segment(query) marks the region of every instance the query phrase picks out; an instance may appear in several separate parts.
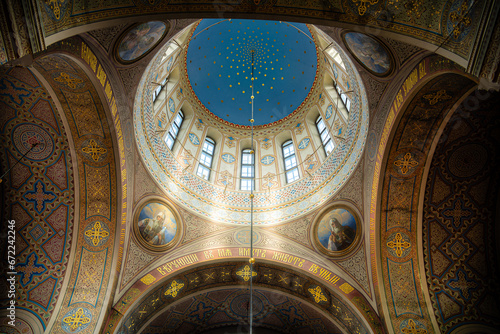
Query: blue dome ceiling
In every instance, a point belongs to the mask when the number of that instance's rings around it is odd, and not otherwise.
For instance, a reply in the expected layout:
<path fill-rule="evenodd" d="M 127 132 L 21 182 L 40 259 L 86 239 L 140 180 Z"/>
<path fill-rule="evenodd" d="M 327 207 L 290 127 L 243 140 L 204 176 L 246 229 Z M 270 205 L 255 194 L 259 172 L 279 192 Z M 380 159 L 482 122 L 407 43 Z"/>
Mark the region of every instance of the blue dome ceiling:
<path fill-rule="evenodd" d="M 293 113 L 308 97 L 317 74 L 317 54 L 312 35 L 305 24 L 254 20 L 236 20 L 204 19 L 198 25 L 189 44 L 186 58 L 188 78 L 194 92 L 200 101 L 211 113 L 232 124 L 250 126 L 252 85 L 252 55 L 254 60 L 254 125 L 264 125 L 278 121 Z"/>

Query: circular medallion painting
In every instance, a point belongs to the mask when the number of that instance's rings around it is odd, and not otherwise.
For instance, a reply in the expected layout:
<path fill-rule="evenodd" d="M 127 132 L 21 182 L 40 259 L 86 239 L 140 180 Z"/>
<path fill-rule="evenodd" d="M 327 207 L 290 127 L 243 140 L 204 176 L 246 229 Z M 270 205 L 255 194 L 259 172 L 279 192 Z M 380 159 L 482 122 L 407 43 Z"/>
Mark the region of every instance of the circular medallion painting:
<path fill-rule="evenodd" d="M 392 71 L 393 63 L 391 54 L 381 42 L 373 37 L 361 33 L 353 32 L 348 32 L 343 35 L 344 42 L 348 49 L 358 62 L 366 68 L 370 73 L 380 76 L 386 76 Z"/>
<path fill-rule="evenodd" d="M 124 63 L 129 63 L 137 60 L 143 57 L 153 49 L 166 34 L 168 31 L 168 27 L 166 23 L 161 21 L 152 21 L 136 25 L 126 31 L 117 44 L 116 55 L 118 60 Z"/>
<path fill-rule="evenodd" d="M 320 250 L 329 255 L 342 255 L 348 252 L 356 244 L 360 237 L 361 227 L 361 222 L 356 214 L 346 207 L 337 205 L 328 209 L 321 215 L 314 225 L 313 237 L 315 243 Z"/>
<path fill-rule="evenodd" d="M 158 200 L 151 200 L 142 205 L 135 215 L 133 227 L 137 238 L 145 247 L 154 250 L 164 250 L 170 248 L 177 240 L 180 233 L 180 222 L 178 214 L 167 204 Z"/>

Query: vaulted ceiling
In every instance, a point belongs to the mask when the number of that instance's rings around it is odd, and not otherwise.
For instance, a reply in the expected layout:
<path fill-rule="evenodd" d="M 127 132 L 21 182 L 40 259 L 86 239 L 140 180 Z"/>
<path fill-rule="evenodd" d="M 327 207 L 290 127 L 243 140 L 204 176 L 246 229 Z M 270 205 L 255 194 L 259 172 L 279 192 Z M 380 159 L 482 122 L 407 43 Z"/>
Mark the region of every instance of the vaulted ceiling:
<path fill-rule="evenodd" d="M 342 333 L 412 333 L 493 332 L 500 326 L 498 281 L 498 176 L 500 125 L 495 113 L 499 100 L 498 92 L 478 89 L 479 79 L 489 88 L 498 84 L 498 21 L 498 3 L 459 1 L 424 2 L 332 1 L 238 1 L 186 3 L 175 1 L 99 1 L 57 0 L 30 6 L 12 1 L 3 4 L 0 93 L 1 168 L 2 174 L 1 221 L 15 220 L 16 328 L 10 326 L 3 315 L 0 329 L 14 333 L 200 333 L 247 332 L 250 278 L 252 282 L 255 332 Z M 214 178 L 206 183 L 195 176 L 194 165 L 202 149 L 189 136 L 220 135 L 217 166 L 237 166 L 249 117 L 233 111 L 232 98 L 249 100 L 249 93 L 235 87 L 248 75 L 231 66 L 241 58 L 219 48 L 245 34 L 230 27 L 241 22 L 235 18 L 280 19 L 297 23 L 274 22 L 269 32 L 281 36 L 276 43 L 300 44 L 300 58 L 295 47 L 263 49 L 264 37 L 257 36 L 243 48 L 246 72 L 255 47 L 257 73 L 271 55 L 279 59 L 261 80 L 264 88 L 256 96 L 273 91 L 268 101 L 255 102 L 257 111 L 273 103 L 286 104 L 291 115 L 306 99 L 326 121 L 329 105 L 335 106 L 324 81 L 318 80 L 314 100 L 307 100 L 314 81 L 330 72 L 340 85 L 362 90 L 366 100 L 352 105 L 366 107 L 366 127 L 331 122 L 332 129 L 350 129 L 344 138 L 364 138 L 344 148 L 347 154 L 359 152 L 345 174 L 332 175 L 338 187 L 322 179 L 341 158 L 307 151 L 322 144 L 306 112 L 256 138 L 259 169 L 265 171 L 272 156 L 278 175 L 279 144 L 287 136 L 307 145 L 296 154 L 303 162 L 297 190 L 283 181 L 257 191 L 256 198 L 288 189 L 291 193 L 272 209 L 284 214 L 282 220 L 262 212 L 252 235 L 254 254 L 250 255 L 250 231 L 245 211 L 228 215 L 210 211 L 219 203 L 231 205 L 233 193 L 245 202 L 245 193 Z M 159 104 L 169 118 L 170 100 L 188 115 L 180 133 L 184 141 L 171 151 L 162 147 L 165 156 L 145 154 L 143 138 L 137 130 L 138 101 L 150 98 L 154 65 L 173 82 Z M 156 248 L 143 240 L 137 226 L 142 208 L 153 202 L 164 203 L 176 218 L 177 234 L 168 247 Z M 330 251 L 317 236 L 322 223 L 336 209 L 348 210 L 356 220 L 356 240 L 344 251 Z M 122 37 L 146 21 L 163 21 L 165 28 L 140 51 L 137 58 L 125 61 L 117 54 Z M 348 69 L 352 67 L 359 81 L 353 82 L 347 70 L 319 70 L 326 45 L 320 45 L 311 24 L 321 24 L 320 32 L 337 44 Z M 379 45 L 391 70 L 378 74 L 368 59 L 345 34 L 355 31 L 373 47 Z M 162 56 L 174 36 L 179 50 L 162 60 Z M 164 158 L 168 160 L 163 176 L 150 166 Z M 267 22 L 249 21 L 248 31 L 260 31 Z M 278 120 L 265 112 L 254 118 L 266 124 Z M 303 95 L 290 93 L 296 79 L 305 87 Z M 203 192 L 218 188 L 221 196 L 212 198 Z M 309 197 L 308 201 L 291 200 L 297 193 Z M 213 25 L 214 39 L 202 29 Z M 0 247 L 7 251 L 9 242 L 3 238 Z M 199 23 L 201 17 L 218 18 Z M 5 292 L 11 287 L 2 279 Z"/>

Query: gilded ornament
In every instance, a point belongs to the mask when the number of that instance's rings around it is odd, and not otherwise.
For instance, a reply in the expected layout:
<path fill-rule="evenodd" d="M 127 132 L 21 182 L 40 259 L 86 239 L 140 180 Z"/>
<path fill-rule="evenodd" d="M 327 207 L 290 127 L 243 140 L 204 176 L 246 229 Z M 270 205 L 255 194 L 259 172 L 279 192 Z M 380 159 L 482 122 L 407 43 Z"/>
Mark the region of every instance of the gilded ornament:
<path fill-rule="evenodd" d="M 243 278 L 244 281 L 248 281 L 251 277 L 256 276 L 257 276 L 257 272 L 251 270 L 249 265 L 245 265 L 245 266 L 243 269 L 236 272 L 237 275 Z"/>
<path fill-rule="evenodd" d="M 342 284 L 339 288 L 346 294 L 348 294 L 354 290 L 354 288 L 350 285 L 351 284 L 346 283 Z"/>
<path fill-rule="evenodd" d="M 141 277 L 141 281 L 146 285 L 149 285 L 153 283 L 154 281 L 155 283 L 156 278 L 152 275 L 150 274 L 148 274 L 142 278 Z"/>
<path fill-rule="evenodd" d="M 325 302 L 327 301 L 327 299 L 324 295 L 321 288 L 319 286 L 315 286 L 317 287 L 313 289 L 311 288 L 308 289 L 309 293 L 313 296 L 316 303 Z"/>
<path fill-rule="evenodd" d="M 54 80 L 63 84 L 67 86 L 72 89 L 76 89 L 77 88 L 77 84 L 82 83 L 83 83 L 83 80 L 78 78 L 72 77 L 70 77 L 67 73 L 61 72 L 59 76 L 54 78 Z"/>
<path fill-rule="evenodd" d="M 389 241 L 386 245 L 393 250 L 398 257 L 402 256 L 405 249 L 411 248 L 411 244 L 403 239 L 403 237 L 401 233 L 397 233 L 393 240 Z"/>
<path fill-rule="evenodd" d="M 82 151 L 87 154 L 91 155 L 92 159 L 96 162 L 101 158 L 101 155 L 103 155 L 107 153 L 107 149 L 103 147 L 99 146 L 99 144 L 93 139 L 91 139 L 87 147 L 82 148 Z"/>
<path fill-rule="evenodd" d="M 362 16 L 366 13 L 367 9 L 367 4 L 368 6 L 368 7 L 374 5 L 378 3 L 378 0 L 353 0 L 353 1 L 357 6 L 359 15 Z"/>
<path fill-rule="evenodd" d="M 172 282 L 170 286 L 165 293 L 166 296 L 170 296 L 174 298 L 176 297 L 179 291 L 183 288 L 185 284 L 181 282 L 180 283 L 175 280 Z"/>
<path fill-rule="evenodd" d="M 108 237 L 109 236 L 109 232 L 104 229 L 99 221 L 96 221 L 91 229 L 85 231 L 85 235 L 91 239 L 94 246 L 98 246 L 98 245 L 103 239 Z"/>
<path fill-rule="evenodd" d="M 416 160 L 412 159 L 412 156 L 409 152 L 405 154 L 403 158 L 394 162 L 394 165 L 400 168 L 400 172 L 403 174 L 407 174 L 410 169 L 411 168 L 415 167 L 419 164 Z"/>
<path fill-rule="evenodd" d="M 63 319 L 63 322 L 69 325 L 70 329 L 73 331 L 77 330 L 80 327 L 89 323 L 90 323 L 91 319 L 87 316 L 84 313 L 83 309 L 79 308 L 73 316 L 70 315 Z"/>
<path fill-rule="evenodd" d="M 469 27 L 472 23 L 471 18 L 467 15 L 469 15 L 468 2 L 467 0 L 463 1 L 458 10 L 450 12 L 450 20 L 453 25 L 453 29 L 452 33 L 454 38 L 458 39 L 464 30 Z"/>
<path fill-rule="evenodd" d="M 407 334 L 427 334 L 427 330 L 426 330 L 423 328 L 417 328 L 417 326 L 415 323 L 412 319 L 410 319 L 407 324 L 407 326 L 401 329 L 402 333 Z"/>
<path fill-rule="evenodd" d="M 423 97 L 427 100 L 428 100 L 430 105 L 434 105 L 439 102 L 442 101 L 446 100 L 451 99 L 451 96 L 449 96 L 444 89 L 437 92 L 430 94 L 424 95 Z"/>

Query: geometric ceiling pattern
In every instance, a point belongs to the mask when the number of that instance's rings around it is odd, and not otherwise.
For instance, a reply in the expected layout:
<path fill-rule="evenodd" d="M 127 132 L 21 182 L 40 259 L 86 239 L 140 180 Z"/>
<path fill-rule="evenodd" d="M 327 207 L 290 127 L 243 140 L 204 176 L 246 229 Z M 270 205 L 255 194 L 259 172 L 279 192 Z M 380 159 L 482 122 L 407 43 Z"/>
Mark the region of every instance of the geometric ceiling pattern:
<path fill-rule="evenodd" d="M 499 93 L 474 91 L 466 102 L 477 99 L 478 103 L 473 105 L 466 103 L 460 105 L 445 128 L 435 152 L 436 157 L 446 156 L 446 159 L 437 158 L 432 160 L 425 191 L 423 229 L 424 253 L 427 282 L 432 304 L 441 332 L 448 333 L 463 325 L 474 325 L 480 323 L 496 328 L 500 328 L 500 315 L 497 296 L 491 293 L 498 287 L 499 271 L 498 253 L 495 246 L 496 235 L 495 222 L 498 215 L 498 201 L 500 176 L 498 172 L 500 161 L 500 120 L 496 114 L 500 102 Z"/>
<path fill-rule="evenodd" d="M 419 196 L 427 158 L 440 124 L 458 99 L 470 90 L 474 85 L 473 81 L 450 68 L 424 83 L 403 109 L 403 116 L 395 128 L 384 173 L 380 207 L 380 252 L 382 257 L 381 266 L 385 297 L 388 301 L 387 307 L 394 330 L 402 331 L 414 327 L 428 333 L 432 332 L 432 315 L 425 303 L 426 297 L 425 287 L 420 284 L 425 278 L 425 273 L 419 270 L 419 238 L 418 234 L 419 224 Z M 421 73 L 424 66 L 430 66 L 425 72 L 442 70 L 438 57 L 429 57 L 420 64 L 430 64 L 416 67 Z"/>
<path fill-rule="evenodd" d="M 15 231 L 15 243 L 5 238 L 1 239 L 1 249 L 7 249 L 7 241 L 10 246 L 8 255 L 14 255 L 10 250 L 15 250 L 15 263 L 8 271 L 17 273 L 16 307 L 29 312 L 39 320 L 43 329 L 47 325 L 61 291 L 68 264 L 73 235 L 75 200 L 73 161 L 67 134 L 61 119 L 49 94 L 32 72 L 25 68 L 13 68 L 2 72 L 0 80 L 0 129 L 2 145 L 1 162 L 3 171 L 12 169 L 2 181 L 2 186 L 7 185 L 6 193 L 2 196 L 3 202 L 1 207 L 2 219 L 8 217 L 14 222 L 9 226 L 10 232 Z M 1 290 L 8 291 L 6 280 L 1 280 Z M 6 218 L 1 224 L 7 229 Z M 7 255 L 2 261 L 8 261 Z"/>

